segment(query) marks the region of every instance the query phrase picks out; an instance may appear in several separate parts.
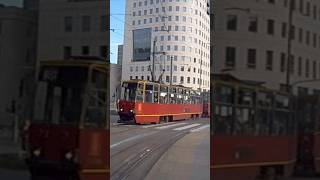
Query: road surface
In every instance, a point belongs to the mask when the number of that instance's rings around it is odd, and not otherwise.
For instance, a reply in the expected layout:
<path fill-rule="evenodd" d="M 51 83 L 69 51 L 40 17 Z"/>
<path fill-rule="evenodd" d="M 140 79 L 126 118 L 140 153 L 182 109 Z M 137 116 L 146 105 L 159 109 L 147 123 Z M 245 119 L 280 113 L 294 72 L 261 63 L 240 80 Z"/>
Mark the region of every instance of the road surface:
<path fill-rule="evenodd" d="M 206 149 L 209 149 L 209 119 L 200 118 L 200 119 L 181 121 L 160 124 L 152 125 L 125 125 L 113 123 L 110 130 L 111 134 L 111 152 L 110 156 L 111 160 L 111 179 L 117 180 L 119 179 L 138 180 L 146 178 L 149 173 L 152 173 L 158 176 L 152 168 L 157 164 L 157 168 L 161 170 L 166 162 L 167 157 L 163 157 L 167 151 L 171 152 L 166 156 L 179 152 L 186 154 L 188 153 L 200 159 L 201 154 L 203 155 L 196 146 L 207 146 Z M 194 145 L 194 147 L 188 147 L 191 152 L 183 152 L 178 146 L 172 149 L 178 140 L 182 139 L 187 138 L 184 142 L 180 142 L 182 145 L 190 143 Z M 207 180 L 209 176 L 209 169 L 205 174 L 200 170 L 192 173 L 192 177 L 199 176 L 197 177 L 205 176 Z M 209 151 L 208 151 L 205 158 L 203 158 L 207 163 L 209 168 Z M 174 175 L 175 174 L 162 173 L 161 175 L 166 177 Z M 111 118 L 111 122 L 117 122 L 117 116 Z M 190 168 L 193 164 L 189 160 L 189 164 L 183 168 Z M 176 165 L 184 166 L 181 162 L 175 161 Z M 200 135 L 200 131 L 206 131 L 205 135 Z M 187 159 L 186 155 L 181 155 L 181 159 Z M 203 142 L 205 138 L 206 143 L 191 143 L 194 142 Z M 159 165 L 157 163 L 159 159 L 163 159 Z M 180 175 L 180 170 L 176 172 Z M 199 137 L 194 139 L 190 137 Z M 194 163 L 200 163 L 194 160 Z"/>

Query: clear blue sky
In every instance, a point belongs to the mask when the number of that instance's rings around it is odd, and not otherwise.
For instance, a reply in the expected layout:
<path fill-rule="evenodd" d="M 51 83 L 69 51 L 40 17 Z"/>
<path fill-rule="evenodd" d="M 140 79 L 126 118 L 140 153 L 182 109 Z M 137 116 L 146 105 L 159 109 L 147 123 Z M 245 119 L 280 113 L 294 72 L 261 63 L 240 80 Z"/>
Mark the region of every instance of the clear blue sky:
<path fill-rule="evenodd" d="M 127 0 L 110 0 L 110 30 L 110 50 L 111 54 L 110 55 L 110 59 L 111 63 L 116 63 L 117 61 L 118 44 L 123 44 L 124 25 L 125 19 L 125 1 Z M 114 29 L 114 33 L 113 31 Z"/>
<path fill-rule="evenodd" d="M 0 4 L 3 4 L 7 6 L 17 6 L 22 7 L 23 1 L 24 0 L 0 0 Z"/>

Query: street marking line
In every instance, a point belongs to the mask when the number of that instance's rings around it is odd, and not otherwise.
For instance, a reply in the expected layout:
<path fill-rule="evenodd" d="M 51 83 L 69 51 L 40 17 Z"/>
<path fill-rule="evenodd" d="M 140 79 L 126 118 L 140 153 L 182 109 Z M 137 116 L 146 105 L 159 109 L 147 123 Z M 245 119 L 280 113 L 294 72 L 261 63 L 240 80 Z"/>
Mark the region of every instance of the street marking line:
<path fill-rule="evenodd" d="M 168 125 L 154 128 L 157 129 L 167 129 L 173 127 L 174 127 L 178 126 L 183 125 L 188 123 L 178 123 L 176 124 Z"/>
<path fill-rule="evenodd" d="M 134 140 L 147 136 L 157 133 L 155 132 L 150 132 L 148 133 L 141 134 L 134 136 L 133 136 L 129 138 L 125 139 L 114 144 L 110 145 L 110 148 L 113 148 L 118 146 L 124 143 Z"/>
<path fill-rule="evenodd" d="M 182 130 L 187 129 L 201 125 L 201 124 L 196 123 L 194 124 L 193 124 L 181 127 L 173 129 L 174 130 L 178 131 L 179 129 L 179 131 Z"/>
<path fill-rule="evenodd" d="M 162 126 L 176 123 L 177 122 L 169 122 L 167 123 L 161 124 L 149 125 L 145 125 L 141 127 L 143 128 L 149 128 Z"/>
<path fill-rule="evenodd" d="M 195 129 L 190 130 L 190 132 L 198 132 L 202 130 L 210 127 L 209 123 L 208 125 L 205 125 Z"/>

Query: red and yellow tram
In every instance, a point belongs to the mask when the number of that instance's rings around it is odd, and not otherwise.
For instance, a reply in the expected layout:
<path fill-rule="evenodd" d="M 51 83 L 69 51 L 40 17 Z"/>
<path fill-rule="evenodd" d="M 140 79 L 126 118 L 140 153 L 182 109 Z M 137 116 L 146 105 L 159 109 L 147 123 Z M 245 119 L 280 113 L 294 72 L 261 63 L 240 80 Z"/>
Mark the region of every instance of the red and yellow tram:
<path fill-rule="evenodd" d="M 166 122 L 186 119 L 200 117 L 202 113 L 202 107 L 201 96 L 200 92 L 192 89 L 181 86 L 173 85 L 171 86 L 163 84 L 141 80 L 131 80 L 129 81 L 124 81 L 122 84 L 122 91 L 121 98 L 118 102 L 118 113 L 120 117 L 120 122 L 126 122 L 124 123 L 133 122 L 138 124 L 155 123 L 159 123 L 162 121 Z"/>
<path fill-rule="evenodd" d="M 108 83 L 108 66 L 106 61 L 77 59 L 71 60 L 43 61 L 40 65 L 39 78 L 37 84 L 33 118 L 30 126 L 27 130 L 27 139 L 26 143 L 29 154 L 27 161 L 32 179 L 40 179 L 44 177 L 58 179 L 104 180 L 109 178 L 110 165 L 109 164 L 109 121 L 108 102 L 109 98 Z"/>
<path fill-rule="evenodd" d="M 212 107 L 211 132 L 211 178 L 217 180 L 247 180 L 266 179 L 272 177 L 289 177 L 293 173 L 296 160 L 296 155 L 297 137 L 295 131 L 295 122 L 293 119 L 292 103 L 290 102 L 292 98 L 286 93 L 275 91 L 262 87 L 261 85 L 239 80 L 228 74 L 214 75 L 214 102 Z"/>

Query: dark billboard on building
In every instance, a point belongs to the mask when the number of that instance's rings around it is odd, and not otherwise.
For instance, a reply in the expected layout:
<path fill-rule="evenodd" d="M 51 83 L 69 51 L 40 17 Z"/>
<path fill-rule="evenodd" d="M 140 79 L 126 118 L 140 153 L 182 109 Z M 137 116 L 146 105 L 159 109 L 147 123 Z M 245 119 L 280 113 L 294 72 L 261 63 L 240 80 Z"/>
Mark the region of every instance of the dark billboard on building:
<path fill-rule="evenodd" d="M 141 29 L 133 30 L 133 61 L 150 61 L 151 49 L 151 28 L 144 28 L 146 29 Z"/>

